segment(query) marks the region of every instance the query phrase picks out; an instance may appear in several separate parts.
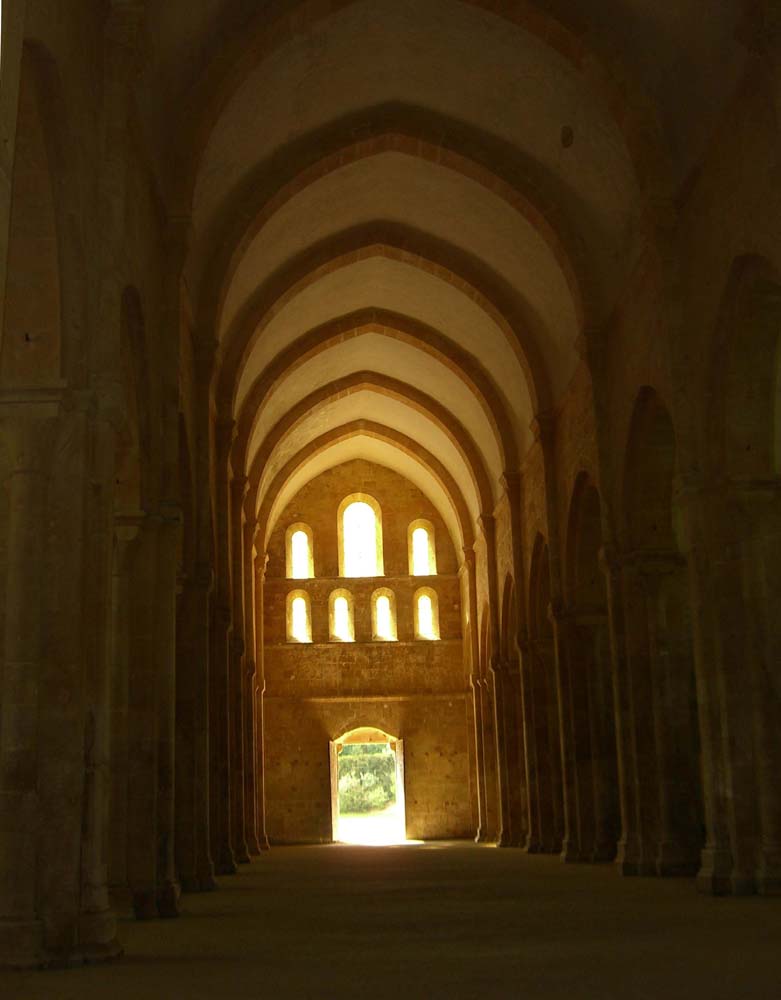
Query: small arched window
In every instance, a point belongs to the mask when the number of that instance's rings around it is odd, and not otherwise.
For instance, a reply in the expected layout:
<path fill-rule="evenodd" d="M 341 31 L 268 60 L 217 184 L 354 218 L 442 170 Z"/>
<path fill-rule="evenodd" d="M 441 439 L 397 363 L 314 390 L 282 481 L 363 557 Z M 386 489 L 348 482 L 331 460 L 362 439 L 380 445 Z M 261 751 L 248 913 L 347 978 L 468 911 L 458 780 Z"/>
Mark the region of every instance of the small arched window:
<path fill-rule="evenodd" d="M 312 642 L 311 614 L 310 597 L 304 590 L 294 590 L 287 595 L 286 610 L 287 640 L 291 642 L 308 643 Z"/>
<path fill-rule="evenodd" d="M 416 639 L 429 640 L 438 640 L 440 636 L 438 600 L 436 592 L 432 588 L 424 587 L 415 592 L 413 605 L 414 609 L 414 626 Z"/>
<path fill-rule="evenodd" d="M 372 635 L 374 640 L 383 641 L 397 641 L 396 607 L 394 592 L 387 588 L 382 588 L 375 591 L 372 595 Z"/>
<path fill-rule="evenodd" d="M 286 577 L 293 579 L 307 579 L 314 578 L 312 532 L 308 525 L 301 523 L 297 523 L 288 527 L 286 534 Z"/>
<path fill-rule="evenodd" d="M 434 528 L 429 520 L 417 519 L 410 524 L 408 530 L 408 541 L 409 569 L 410 575 L 419 576 L 428 576 L 437 574 Z"/>
<path fill-rule="evenodd" d="M 332 592 L 329 598 L 329 633 L 331 641 L 350 642 L 355 642 L 354 623 L 354 605 L 351 593 L 344 589 L 339 589 Z"/>
<path fill-rule="evenodd" d="M 365 494 L 354 494 L 343 500 L 338 512 L 339 569 L 341 577 L 367 577 L 380 576 L 384 574 L 381 508 L 375 499 Z"/>

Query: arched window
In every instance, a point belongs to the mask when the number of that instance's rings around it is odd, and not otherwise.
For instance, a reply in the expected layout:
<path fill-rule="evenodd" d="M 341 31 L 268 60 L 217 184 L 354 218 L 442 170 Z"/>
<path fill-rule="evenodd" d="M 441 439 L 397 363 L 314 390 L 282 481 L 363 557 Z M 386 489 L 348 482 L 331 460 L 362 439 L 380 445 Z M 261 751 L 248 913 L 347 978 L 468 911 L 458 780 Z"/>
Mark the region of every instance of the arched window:
<path fill-rule="evenodd" d="M 434 528 L 428 520 L 418 519 L 409 524 L 408 533 L 409 575 L 420 576 L 436 575 L 436 558 Z"/>
<path fill-rule="evenodd" d="M 374 640 L 385 641 L 397 641 L 396 606 L 394 593 L 390 589 L 382 588 L 375 591 L 372 595 L 372 635 Z"/>
<path fill-rule="evenodd" d="M 311 609 L 309 596 L 304 590 L 294 590 L 287 595 L 286 619 L 287 629 L 287 640 L 291 642 L 310 643 L 312 639 L 311 618 Z"/>
<path fill-rule="evenodd" d="M 338 589 L 331 593 L 329 600 L 329 633 L 331 641 L 350 642 L 355 641 L 354 624 L 354 608 L 352 595 L 348 590 Z"/>
<path fill-rule="evenodd" d="M 432 588 L 424 587 L 415 592 L 414 599 L 414 626 L 416 639 L 431 640 L 438 640 L 440 637 L 438 601 L 436 592 Z"/>
<path fill-rule="evenodd" d="M 307 579 L 314 578 L 312 532 L 308 525 L 301 523 L 297 523 L 288 527 L 286 534 L 286 577 L 294 579 Z"/>
<path fill-rule="evenodd" d="M 338 515 L 339 565 L 341 577 L 370 577 L 384 575 L 383 559 L 382 526 L 381 509 L 376 500 L 368 495 L 359 493 L 349 496 L 340 504 Z"/>

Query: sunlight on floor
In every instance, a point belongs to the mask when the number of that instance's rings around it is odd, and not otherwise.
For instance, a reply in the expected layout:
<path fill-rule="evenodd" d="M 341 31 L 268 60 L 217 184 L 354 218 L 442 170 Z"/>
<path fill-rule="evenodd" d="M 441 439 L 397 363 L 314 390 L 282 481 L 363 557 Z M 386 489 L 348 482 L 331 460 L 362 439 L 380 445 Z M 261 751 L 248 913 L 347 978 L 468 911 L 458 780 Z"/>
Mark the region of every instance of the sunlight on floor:
<path fill-rule="evenodd" d="M 343 814 L 339 816 L 337 842 L 349 844 L 372 846 L 386 846 L 404 844 L 418 844 L 422 842 L 407 840 L 405 834 L 403 813 L 394 806 L 381 812 L 365 814 Z"/>

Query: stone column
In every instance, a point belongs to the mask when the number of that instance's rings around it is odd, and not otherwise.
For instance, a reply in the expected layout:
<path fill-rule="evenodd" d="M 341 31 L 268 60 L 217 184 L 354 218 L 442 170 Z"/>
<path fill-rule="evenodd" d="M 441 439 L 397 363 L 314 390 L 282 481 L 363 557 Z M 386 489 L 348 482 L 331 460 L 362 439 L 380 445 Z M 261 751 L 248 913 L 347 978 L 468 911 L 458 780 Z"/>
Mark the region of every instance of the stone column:
<path fill-rule="evenodd" d="M 209 780 L 209 606 L 214 576 L 209 566 L 196 565 L 194 573 L 183 582 L 177 626 L 177 668 L 176 807 L 176 862 L 178 876 L 183 890 L 189 892 L 211 891 L 216 887 L 210 845 Z"/>
<path fill-rule="evenodd" d="M 42 525 L 46 508 L 48 453 L 54 436 L 50 420 L 11 420 L 4 418 L 0 427 L 10 460 L 6 480 L 8 495 L 8 522 L 5 572 L 4 631 L 0 720 L 0 964 L 36 965 L 45 959 L 44 925 L 38 894 L 40 867 L 46 859 L 38 856 L 37 831 L 43 821 L 38 786 L 38 717 L 44 648 L 42 624 L 44 609 L 42 598 L 44 578 Z"/>
<path fill-rule="evenodd" d="M 500 744 L 503 748 L 502 780 L 504 784 L 503 828 L 499 846 L 510 847 L 522 847 L 526 839 L 526 813 L 523 793 L 525 776 L 521 765 L 520 742 L 521 719 L 520 672 L 517 661 L 496 657 L 492 664 L 492 671 L 498 690 L 498 723 L 502 731 Z"/>
<path fill-rule="evenodd" d="M 244 822 L 248 849 L 251 855 L 258 855 L 261 850 L 258 834 L 257 818 L 258 814 L 257 789 L 257 675 L 256 659 L 257 655 L 255 592 L 254 584 L 256 555 L 254 545 L 256 526 L 245 510 L 243 534 L 243 577 L 245 620 L 245 631 L 248 647 L 245 660 L 243 700 L 244 716 Z"/>
<path fill-rule="evenodd" d="M 697 881 L 699 891 L 716 894 L 754 892 L 753 836 L 747 850 L 742 847 L 741 799 L 753 797 L 752 781 L 753 755 L 744 735 L 750 725 L 743 671 L 729 669 L 731 663 L 742 664 L 745 642 L 742 602 L 736 599 L 739 588 L 733 563 L 722 558 L 733 546 L 724 528 L 734 520 L 726 516 L 725 498 L 719 489 L 707 487 L 698 477 L 680 476 L 676 485 L 676 502 L 681 512 L 690 581 L 695 668 L 697 675 L 699 723 L 702 754 L 703 800 L 706 834 Z M 747 812 L 753 812 L 753 802 L 746 801 Z M 717 561 L 712 558 L 713 552 L 721 554 Z"/>
<path fill-rule="evenodd" d="M 670 609 L 663 605 L 670 600 L 684 620 L 688 594 L 680 589 L 681 576 L 685 573 L 685 560 L 676 553 L 645 554 L 639 567 L 644 579 L 648 620 L 649 659 L 653 697 L 653 709 L 658 775 L 658 823 L 656 865 L 659 875 L 695 874 L 698 865 L 700 848 L 696 841 L 699 780 L 695 773 L 697 748 L 692 732 L 691 706 L 692 694 L 688 683 L 693 677 L 693 664 L 689 649 L 680 649 L 682 636 L 673 634 L 669 621 Z M 672 595 L 664 595 L 672 588 Z"/>
<path fill-rule="evenodd" d="M 12 193 L 12 183 L 16 140 L 22 53 L 25 34 L 25 21 L 27 0 L 6 0 L 2 12 L 2 86 L 0 90 L 0 288 L 6 288 Z M 0 331 L 4 329 L 5 295 L 0 295 Z"/>
<path fill-rule="evenodd" d="M 229 455 L 235 435 L 235 422 L 231 420 L 217 421 L 215 429 L 215 512 L 216 559 L 215 599 L 213 604 L 212 625 L 210 696 L 211 775 L 212 793 L 211 818 L 212 856 L 217 874 L 233 874 L 236 870 L 234 847 L 231 787 L 231 754 L 229 701 L 233 627 L 231 594 L 229 511 Z"/>
<path fill-rule="evenodd" d="M 469 609 L 470 623 L 469 635 L 470 639 L 469 660 L 470 665 L 469 678 L 471 697 L 472 732 L 474 741 L 475 781 L 477 801 L 477 828 L 475 832 L 475 842 L 484 842 L 486 827 L 486 806 L 485 765 L 482 735 L 482 714 L 479 672 L 479 620 L 477 606 L 476 565 L 474 546 L 465 546 L 463 550 L 464 554 L 464 567 L 467 577 L 467 605 Z"/>
<path fill-rule="evenodd" d="M 139 534 L 139 518 L 131 519 L 124 516 L 115 526 L 112 584 L 110 707 L 109 717 L 111 782 L 109 811 L 110 823 L 108 833 L 108 884 L 115 892 L 127 889 L 127 848 L 129 749 L 128 714 L 129 710 L 131 619 L 132 596 L 130 588 L 131 554 Z"/>
<path fill-rule="evenodd" d="M 608 615 L 604 613 L 595 613 L 587 618 L 590 654 L 590 667 L 587 679 L 590 741 L 592 756 L 591 762 L 594 786 L 594 842 L 591 860 L 595 862 L 611 862 L 615 859 L 620 826 L 616 736 L 613 697 L 612 663 L 610 648 Z"/>
<path fill-rule="evenodd" d="M 265 575 L 268 562 L 268 553 L 263 552 L 256 555 L 255 562 L 255 570 L 256 588 L 255 592 L 256 610 L 256 678 L 254 692 L 254 702 L 256 706 L 256 718 L 257 722 L 254 742 L 256 766 L 257 810 L 257 824 L 258 840 L 261 850 L 269 850 L 265 821 L 265 740 L 264 700 L 265 688 L 264 657 L 264 595 Z"/>
<path fill-rule="evenodd" d="M 232 605 L 233 633 L 230 650 L 229 696 L 230 758 L 230 782 L 232 845 L 235 858 L 238 863 L 249 863 L 250 859 L 245 826 L 245 719 L 244 700 L 246 687 L 245 666 L 246 639 L 245 632 L 244 597 L 245 584 L 243 567 L 244 556 L 243 508 L 249 482 L 244 475 L 232 477 L 230 488 L 230 562 Z"/>
<path fill-rule="evenodd" d="M 593 776 L 584 772 L 590 769 L 591 751 L 587 718 L 584 714 L 582 700 L 589 688 L 584 676 L 588 669 L 587 654 L 587 637 L 582 632 L 573 613 L 562 609 L 553 612 L 556 669 L 559 685 L 559 718 L 561 738 L 562 782 L 564 833 L 561 858 L 565 862 L 589 861 L 593 852 Z"/>
<path fill-rule="evenodd" d="M 210 824 L 212 857 L 217 875 L 236 874 L 236 860 L 232 848 L 230 801 L 229 758 L 228 688 L 229 648 L 231 633 L 231 615 L 228 607 L 215 601 L 213 605 L 210 624 L 210 647 L 211 661 L 209 696 L 210 736 Z"/>
<path fill-rule="evenodd" d="M 126 848 L 127 878 L 137 919 L 151 919 L 157 916 L 158 858 L 158 735 L 157 729 L 159 657 L 157 627 L 158 616 L 157 597 L 158 537 L 162 519 L 157 515 L 146 515 L 139 524 L 139 534 L 129 558 L 131 610 L 128 705 L 128 770 Z"/>
<path fill-rule="evenodd" d="M 504 740 L 502 692 L 494 672 L 494 665 L 499 654 L 500 639 L 498 617 L 497 574 L 495 532 L 495 520 L 493 516 L 481 515 L 478 521 L 484 539 L 485 547 L 490 643 L 489 661 L 483 665 L 483 676 L 485 683 L 484 707 L 491 716 L 483 731 L 490 734 L 491 745 L 485 751 L 491 774 L 486 779 L 487 796 L 491 799 L 492 791 L 495 810 L 495 829 L 494 838 L 499 845 L 506 843 L 504 827 L 507 804 L 506 799 L 508 787 L 507 768 L 507 756 Z"/>
<path fill-rule="evenodd" d="M 621 835 L 617 846 L 616 863 L 623 875 L 649 874 L 653 872 L 653 864 L 640 833 L 640 804 L 634 707 L 635 702 L 628 648 L 624 598 L 624 583 L 620 559 L 614 549 L 605 547 L 599 555 L 606 580 L 613 682 L 618 777 L 621 819 Z"/>
<path fill-rule="evenodd" d="M 743 579 L 742 586 L 746 601 L 749 642 L 748 657 L 753 678 L 754 706 L 754 736 L 760 832 L 759 855 L 756 876 L 757 891 L 763 895 L 781 895 L 781 740 L 779 732 L 781 716 L 781 485 L 777 477 L 769 481 L 754 481 L 737 486 L 749 536 L 744 538 L 742 548 Z"/>
<path fill-rule="evenodd" d="M 157 723 L 158 745 L 158 846 L 157 899 L 158 912 L 161 917 L 178 917 L 180 888 L 176 877 L 175 860 L 175 771 L 176 749 L 176 615 L 177 559 L 182 522 L 180 507 L 168 503 L 162 508 L 159 533 L 157 577 L 157 639 L 159 662 L 157 682 L 158 686 L 158 710 Z"/>

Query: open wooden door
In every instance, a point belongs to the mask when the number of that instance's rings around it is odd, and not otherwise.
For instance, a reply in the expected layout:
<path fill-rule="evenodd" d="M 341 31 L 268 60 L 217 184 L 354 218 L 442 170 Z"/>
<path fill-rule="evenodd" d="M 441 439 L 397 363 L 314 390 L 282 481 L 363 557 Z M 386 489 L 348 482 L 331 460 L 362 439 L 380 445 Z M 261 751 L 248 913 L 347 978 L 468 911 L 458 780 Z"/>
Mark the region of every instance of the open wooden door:
<path fill-rule="evenodd" d="M 402 833 L 406 839 L 406 812 L 405 797 L 404 774 L 404 740 L 397 740 L 393 748 L 395 752 L 396 780 L 396 803 L 397 815 L 399 815 L 404 825 Z"/>
<path fill-rule="evenodd" d="M 339 752 L 342 747 L 334 741 L 329 741 L 330 782 L 331 792 L 331 810 L 332 832 L 331 836 L 332 842 L 336 842 L 338 838 L 339 804 L 338 773 L 338 764 Z"/>

